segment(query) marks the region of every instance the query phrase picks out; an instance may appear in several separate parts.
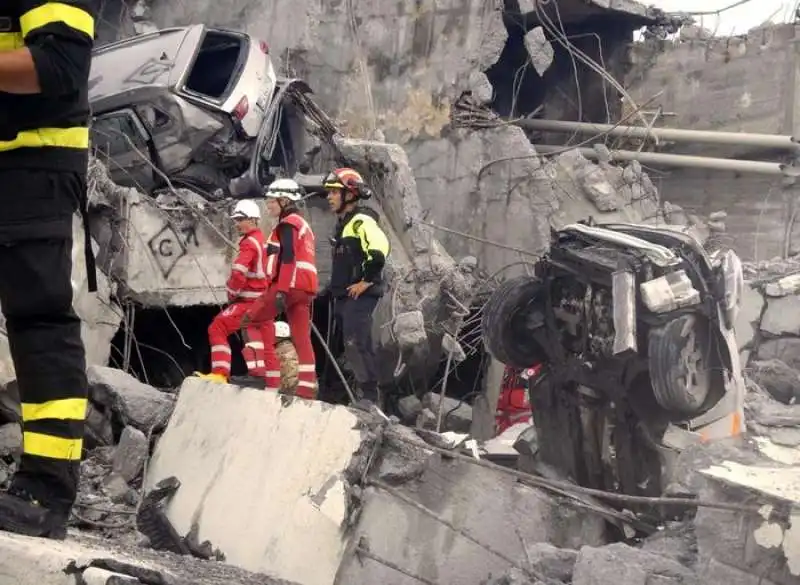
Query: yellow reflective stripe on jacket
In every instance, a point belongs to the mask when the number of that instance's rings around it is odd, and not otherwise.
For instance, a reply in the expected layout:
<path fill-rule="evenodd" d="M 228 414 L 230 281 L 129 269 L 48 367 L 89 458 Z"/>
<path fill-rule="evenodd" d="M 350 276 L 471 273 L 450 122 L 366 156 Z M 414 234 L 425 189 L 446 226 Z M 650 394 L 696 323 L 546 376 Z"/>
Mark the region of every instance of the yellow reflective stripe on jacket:
<path fill-rule="evenodd" d="M 76 461 L 81 460 L 83 439 L 67 439 L 39 433 L 29 432 L 23 432 L 23 454 L 53 459 Z"/>
<path fill-rule="evenodd" d="M 85 127 L 74 127 L 72 128 L 42 128 L 35 130 L 28 130 L 19 132 L 16 139 L 8 141 L 0 141 L 0 152 L 7 151 L 23 147 L 42 147 L 89 148 L 89 129 Z"/>
<path fill-rule="evenodd" d="M 83 9 L 68 4 L 57 2 L 45 2 L 40 6 L 24 13 L 20 18 L 21 31 L 24 38 L 32 31 L 51 23 L 62 22 L 72 28 L 84 33 L 94 39 L 95 29 L 95 21 L 92 15 Z"/>
<path fill-rule="evenodd" d="M 342 232 L 342 237 L 355 237 L 359 238 L 362 250 L 368 258 L 369 251 L 373 250 L 381 252 L 384 256 L 388 256 L 390 249 L 389 242 L 387 237 L 374 218 L 366 214 L 357 213 L 345 227 Z"/>
<path fill-rule="evenodd" d="M 30 403 L 21 403 L 22 419 L 26 422 L 45 419 L 72 420 L 85 420 L 88 403 L 87 399 L 81 398 L 70 398 L 68 399 L 54 400 L 38 404 Z"/>
<path fill-rule="evenodd" d="M 21 33 L 17 32 L 9 32 L 5 33 L 0 33 L 0 52 L 15 50 L 24 47 L 24 41 Z"/>

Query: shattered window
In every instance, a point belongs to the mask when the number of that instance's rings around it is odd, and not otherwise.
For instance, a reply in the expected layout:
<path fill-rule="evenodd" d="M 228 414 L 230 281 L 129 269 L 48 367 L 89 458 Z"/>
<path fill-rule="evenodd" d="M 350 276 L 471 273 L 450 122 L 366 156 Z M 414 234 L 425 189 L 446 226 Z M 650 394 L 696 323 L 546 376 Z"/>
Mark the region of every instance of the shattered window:
<path fill-rule="evenodd" d="M 136 111 L 149 130 L 156 130 L 169 124 L 170 122 L 170 118 L 166 113 L 155 107 L 150 105 L 141 105 L 136 107 Z"/>
<path fill-rule="evenodd" d="M 91 131 L 93 147 L 107 155 L 111 156 L 133 151 L 146 149 L 146 145 L 129 114 L 120 114 L 96 119 L 92 125 Z"/>

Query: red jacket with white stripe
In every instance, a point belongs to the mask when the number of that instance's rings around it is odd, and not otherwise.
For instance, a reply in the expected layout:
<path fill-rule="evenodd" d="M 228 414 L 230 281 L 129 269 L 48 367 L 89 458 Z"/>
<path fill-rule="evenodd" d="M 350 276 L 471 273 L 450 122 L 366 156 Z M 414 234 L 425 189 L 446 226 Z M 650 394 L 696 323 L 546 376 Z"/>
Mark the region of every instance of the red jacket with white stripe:
<path fill-rule="evenodd" d="M 229 301 L 249 302 L 258 298 L 266 289 L 268 285 L 267 275 L 265 269 L 265 262 L 266 250 L 264 236 L 260 229 L 256 228 L 244 234 L 239 243 L 239 252 L 233 263 L 231 273 L 226 285 Z"/>
<path fill-rule="evenodd" d="M 317 293 L 319 288 L 315 254 L 315 238 L 310 226 L 297 210 L 292 208 L 285 210 L 267 241 L 267 276 L 271 287 L 281 292 L 289 292 L 289 290 L 299 290 L 313 295 Z"/>

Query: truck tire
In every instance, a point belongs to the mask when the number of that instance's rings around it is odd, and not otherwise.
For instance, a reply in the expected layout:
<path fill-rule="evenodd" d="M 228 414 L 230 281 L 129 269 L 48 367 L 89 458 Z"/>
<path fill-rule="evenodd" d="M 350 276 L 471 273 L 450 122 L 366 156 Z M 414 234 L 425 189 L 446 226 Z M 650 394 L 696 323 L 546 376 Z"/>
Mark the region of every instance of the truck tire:
<path fill-rule="evenodd" d="M 209 201 L 215 201 L 221 198 L 215 194 L 220 189 L 226 189 L 228 184 L 228 178 L 220 171 L 210 165 L 200 164 L 193 164 L 171 177 L 170 179 L 174 187 L 184 187 L 192 190 L 200 194 Z"/>
<path fill-rule="evenodd" d="M 522 276 L 510 279 L 501 284 L 492 295 L 484 308 L 481 325 L 484 344 L 488 352 L 497 360 L 507 365 L 517 368 L 526 368 L 546 360 L 546 353 L 533 336 L 533 331 L 544 324 L 544 313 L 536 304 L 541 302 L 544 284 L 536 277 Z"/>
<path fill-rule="evenodd" d="M 711 390 L 712 378 L 712 370 L 717 360 L 713 360 L 714 348 L 710 322 L 702 316 L 692 314 L 680 316 L 661 327 L 650 329 L 648 344 L 648 359 L 651 382 L 656 400 L 660 406 L 673 415 L 689 416 L 697 414 L 705 404 Z"/>

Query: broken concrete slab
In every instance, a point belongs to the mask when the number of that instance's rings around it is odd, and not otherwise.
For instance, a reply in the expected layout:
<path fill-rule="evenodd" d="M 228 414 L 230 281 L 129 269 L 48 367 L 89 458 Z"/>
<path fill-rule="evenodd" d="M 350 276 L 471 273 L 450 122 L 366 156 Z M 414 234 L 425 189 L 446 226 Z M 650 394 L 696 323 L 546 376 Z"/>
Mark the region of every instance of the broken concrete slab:
<path fill-rule="evenodd" d="M 460 432 L 469 433 L 472 423 L 472 409 L 470 405 L 462 401 L 445 396 L 444 401 L 442 419 L 442 430 L 449 430 Z M 422 402 L 424 407 L 428 409 L 432 412 L 438 414 L 441 407 L 442 398 L 439 393 L 429 392 L 423 398 Z"/>
<path fill-rule="evenodd" d="M 778 298 L 770 298 L 767 302 L 767 307 L 760 324 L 761 331 L 771 336 L 800 335 L 800 296 L 791 295 Z"/>
<path fill-rule="evenodd" d="M 22 430 L 20 424 L 16 423 L 10 423 L 0 426 L 0 457 L 5 457 L 10 455 L 17 456 L 21 454 L 22 450 Z"/>
<path fill-rule="evenodd" d="M 758 465 L 744 465 L 728 460 L 700 471 L 707 480 L 700 498 L 714 501 L 760 507 L 758 513 L 701 508 L 695 518 L 698 552 L 701 563 L 713 560 L 746 573 L 757 575 L 778 585 L 796 584 L 800 578 L 800 514 L 797 509 L 800 502 L 800 466 Z"/>
<path fill-rule="evenodd" d="M 800 273 L 796 273 L 784 277 L 772 282 L 767 283 L 765 287 L 765 294 L 769 297 L 783 297 L 789 295 L 793 295 L 800 292 Z"/>
<path fill-rule="evenodd" d="M 572 579 L 579 552 L 576 550 L 565 548 L 559 548 L 551 544 L 542 542 L 527 546 L 527 556 L 530 560 L 530 568 L 544 577 L 565 583 L 569 583 Z"/>
<path fill-rule="evenodd" d="M 616 543 L 600 548 L 585 546 L 580 549 L 572 578 L 572 585 L 645 585 L 649 583 L 657 583 L 661 585 L 688 585 L 700 583 L 694 571 L 667 557 L 637 549 L 621 543 Z"/>
<path fill-rule="evenodd" d="M 800 338 L 779 338 L 777 339 L 771 339 L 764 341 L 758 346 L 757 355 L 758 359 L 765 360 L 775 358 L 779 359 L 788 365 L 794 368 L 800 368 Z"/>
<path fill-rule="evenodd" d="M 736 317 L 734 324 L 734 329 L 737 341 L 737 345 L 740 350 L 750 347 L 759 328 L 761 319 L 765 304 L 761 291 L 754 287 L 745 285 L 743 289 L 743 293 L 739 312 Z"/>
<path fill-rule="evenodd" d="M 134 580 L 122 582 L 174 585 L 293 585 L 287 582 L 272 579 L 265 575 L 254 575 L 220 563 L 188 563 L 171 555 L 161 555 L 142 549 L 124 548 L 109 541 L 71 530 L 67 540 L 61 542 L 37 538 L 29 538 L 0 531 L 0 582 L 17 585 L 75 585 L 80 577 L 92 579 L 89 583 L 113 584 L 115 582 L 98 580 L 109 573 Z"/>
<path fill-rule="evenodd" d="M 127 482 L 133 481 L 139 474 L 142 471 L 144 463 L 148 455 L 149 447 L 148 441 L 146 435 L 142 432 L 134 427 L 128 426 L 123 430 L 118 444 L 115 450 L 112 461 L 112 470 L 119 475 Z"/>
<path fill-rule="evenodd" d="M 167 507 L 168 518 L 181 536 L 196 527 L 199 541 L 208 541 L 223 552 L 228 563 L 254 571 L 260 571 L 308 585 L 330 585 L 343 557 L 347 540 L 345 532 L 351 513 L 351 483 L 360 476 L 359 466 L 366 463 L 373 437 L 359 426 L 359 415 L 349 409 L 319 402 L 287 398 L 263 391 L 207 382 L 191 377 L 182 384 L 172 419 L 157 444 L 146 478 L 146 491 L 165 478 L 176 477 L 182 484 Z"/>
<path fill-rule="evenodd" d="M 479 585 L 491 574 L 498 575 L 510 567 L 509 557 L 523 567 L 527 566 L 527 555 L 524 546 L 543 542 L 574 549 L 585 543 L 605 544 L 605 520 L 591 513 L 571 507 L 543 492 L 495 470 L 429 452 L 410 429 L 392 427 L 385 435 L 380 463 L 372 472 L 369 478 L 377 483 L 363 491 L 364 506 L 351 539 L 351 553 L 346 556 L 336 580 L 336 585 L 404 585 L 409 582 L 407 577 L 379 562 L 362 557 L 354 552 L 355 547 L 367 547 L 372 554 L 413 574 L 437 583 L 457 583 L 461 585 Z"/>
<path fill-rule="evenodd" d="M 752 361 L 748 366 L 748 374 L 751 379 L 778 401 L 785 404 L 792 404 L 800 401 L 800 372 L 778 359 Z"/>
<path fill-rule="evenodd" d="M 102 366 L 92 366 L 87 369 L 90 397 L 92 401 L 111 410 L 123 425 L 130 425 L 146 433 L 162 427 L 169 418 L 174 402 L 174 397 L 143 383 L 124 371 Z"/>

